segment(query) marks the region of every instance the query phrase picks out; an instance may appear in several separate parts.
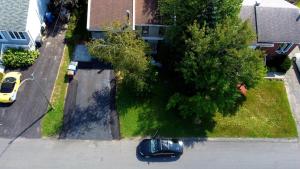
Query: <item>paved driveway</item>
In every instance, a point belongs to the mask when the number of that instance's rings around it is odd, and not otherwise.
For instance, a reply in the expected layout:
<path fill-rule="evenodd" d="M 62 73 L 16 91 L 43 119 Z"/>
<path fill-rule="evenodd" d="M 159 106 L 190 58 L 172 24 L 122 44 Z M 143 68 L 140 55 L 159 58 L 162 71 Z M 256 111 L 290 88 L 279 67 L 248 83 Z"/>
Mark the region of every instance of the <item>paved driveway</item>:
<path fill-rule="evenodd" d="M 0 105 L 0 137 L 7 137 L 11 138 L 19 136 L 24 137 L 37 138 L 41 136 L 40 131 L 40 120 L 47 109 L 47 102 L 43 96 L 39 87 L 35 83 L 31 81 L 27 81 L 20 88 L 18 93 L 16 102 L 11 105 Z M 50 37 L 44 42 L 43 46 L 40 50 L 41 53 L 35 64 L 26 70 L 22 71 L 22 79 L 28 78 L 32 72 L 35 72 L 35 77 L 40 84 L 49 99 L 53 88 L 62 54 L 64 45 L 63 42 L 64 37 L 64 33 L 61 34 L 58 34 L 54 37 Z"/>
<path fill-rule="evenodd" d="M 300 127 L 300 75 L 296 65 L 293 65 L 291 69 L 289 70 L 288 71 L 285 76 L 285 84 L 289 101 L 295 120 L 296 119 L 298 134 L 299 140 L 300 138 L 300 133 L 299 135 Z"/>
<path fill-rule="evenodd" d="M 64 125 L 60 138 L 77 139 L 99 139 L 110 140 L 114 138 L 114 129 L 111 129 L 115 126 L 114 124 L 118 125 L 118 122 L 115 122 L 111 115 L 112 115 L 114 95 L 113 91 L 114 89 L 114 78 L 112 70 L 101 64 L 96 62 L 83 65 L 79 62 L 79 69 L 75 77 L 72 81 L 70 85 L 68 90 L 68 94 L 65 108 Z"/>

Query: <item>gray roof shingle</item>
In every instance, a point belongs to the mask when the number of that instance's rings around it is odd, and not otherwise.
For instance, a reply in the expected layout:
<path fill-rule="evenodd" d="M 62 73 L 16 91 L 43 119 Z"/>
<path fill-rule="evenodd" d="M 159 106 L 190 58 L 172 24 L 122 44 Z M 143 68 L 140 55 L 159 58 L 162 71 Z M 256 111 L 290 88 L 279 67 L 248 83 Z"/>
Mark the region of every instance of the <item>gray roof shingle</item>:
<path fill-rule="evenodd" d="M 0 0 L 0 30 L 22 31 L 26 31 L 27 18 L 28 14 L 29 2 L 31 0 Z"/>
<path fill-rule="evenodd" d="M 257 28 L 258 42 L 285 42 L 300 43 L 300 12 L 299 8 L 283 0 L 256 0 L 259 4 L 256 9 L 257 23 Z M 253 30 L 255 30 L 255 17 L 254 8 L 255 0 L 244 0 L 243 4 L 241 9 L 240 16 L 242 20 L 249 20 L 253 27 Z"/>

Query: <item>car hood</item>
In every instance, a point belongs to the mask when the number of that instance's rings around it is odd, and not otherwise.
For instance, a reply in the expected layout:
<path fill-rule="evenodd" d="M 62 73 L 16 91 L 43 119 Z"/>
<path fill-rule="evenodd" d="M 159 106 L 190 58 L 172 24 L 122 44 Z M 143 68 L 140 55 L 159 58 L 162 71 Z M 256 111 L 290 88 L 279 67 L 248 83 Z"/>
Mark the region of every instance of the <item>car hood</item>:
<path fill-rule="evenodd" d="M 9 101 L 9 100 L 12 95 L 12 93 L 0 93 L 0 102 L 5 102 Z"/>

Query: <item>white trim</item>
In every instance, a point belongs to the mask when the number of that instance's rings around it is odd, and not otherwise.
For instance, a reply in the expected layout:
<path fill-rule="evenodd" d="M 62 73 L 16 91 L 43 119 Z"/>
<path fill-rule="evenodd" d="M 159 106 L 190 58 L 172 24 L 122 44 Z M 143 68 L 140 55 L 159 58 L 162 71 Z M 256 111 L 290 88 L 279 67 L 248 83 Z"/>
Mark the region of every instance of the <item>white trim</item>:
<path fill-rule="evenodd" d="M 272 43 L 258 43 L 254 46 L 264 47 L 266 48 L 270 48 L 274 47 L 274 44 Z"/>
<path fill-rule="evenodd" d="M 147 26 L 160 27 L 170 27 L 167 25 L 153 24 L 137 24 L 134 26 Z"/>
<path fill-rule="evenodd" d="M 4 35 L 0 29 L 0 35 L 2 38 L 1 40 L 0 38 L 0 42 L 7 42 L 7 40 L 5 36 Z"/>
<path fill-rule="evenodd" d="M 164 38 L 160 37 L 142 37 L 143 40 L 164 40 Z"/>
<path fill-rule="evenodd" d="M 87 30 L 90 30 L 90 14 L 91 8 L 90 10 L 91 6 L 91 0 L 88 0 L 88 4 L 87 17 L 87 28 L 86 26 Z"/>
<path fill-rule="evenodd" d="M 132 23 L 133 21 L 132 25 L 132 29 L 135 30 L 135 9 L 136 5 L 135 4 L 135 0 L 132 0 L 133 4 L 133 8 L 132 21 L 133 19 Z"/>

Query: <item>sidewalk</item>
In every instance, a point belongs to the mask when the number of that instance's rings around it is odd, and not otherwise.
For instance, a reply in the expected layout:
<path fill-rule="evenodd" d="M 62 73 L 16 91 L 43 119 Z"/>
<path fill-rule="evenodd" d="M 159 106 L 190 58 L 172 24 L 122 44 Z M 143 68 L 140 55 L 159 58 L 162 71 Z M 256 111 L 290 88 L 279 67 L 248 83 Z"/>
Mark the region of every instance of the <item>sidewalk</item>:
<path fill-rule="evenodd" d="M 298 139 L 300 139 L 300 99 L 300 80 L 299 73 L 296 67 L 294 66 L 287 71 L 287 72 L 285 76 L 285 80 L 284 81 L 286 89 L 289 102 L 294 118 L 296 121 L 297 128 L 298 134 Z"/>

